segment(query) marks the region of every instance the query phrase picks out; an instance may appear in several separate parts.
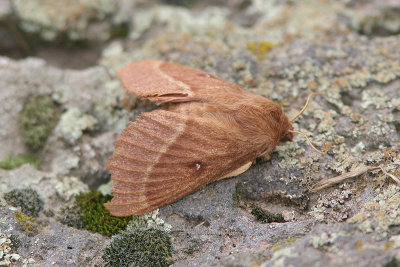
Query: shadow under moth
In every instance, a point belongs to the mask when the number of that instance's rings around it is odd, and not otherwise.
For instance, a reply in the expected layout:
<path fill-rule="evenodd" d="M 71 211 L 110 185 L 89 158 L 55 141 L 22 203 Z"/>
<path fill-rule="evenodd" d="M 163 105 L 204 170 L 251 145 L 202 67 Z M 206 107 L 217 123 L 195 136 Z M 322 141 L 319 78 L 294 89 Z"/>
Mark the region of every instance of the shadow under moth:
<path fill-rule="evenodd" d="M 224 80 L 205 72 L 181 65 L 155 60 L 132 62 L 117 72 L 127 93 L 133 93 L 141 98 L 148 99 L 158 104 L 169 103 L 151 112 L 143 113 L 125 129 L 115 146 L 115 150 L 107 166 L 113 181 L 112 189 L 113 199 L 105 205 L 112 215 L 121 216 L 146 213 L 177 200 L 209 183 L 225 178 L 235 176 L 247 170 L 255 158 L 265 156 L 282 141 L 292 141 L 294 134 L 299 132 L 294 131 L 291 122 L 301 114 L 306 107 L 291 121 L 287 118 L 278 104 L 264 97 L 246 90 L 238 85 Z"/>

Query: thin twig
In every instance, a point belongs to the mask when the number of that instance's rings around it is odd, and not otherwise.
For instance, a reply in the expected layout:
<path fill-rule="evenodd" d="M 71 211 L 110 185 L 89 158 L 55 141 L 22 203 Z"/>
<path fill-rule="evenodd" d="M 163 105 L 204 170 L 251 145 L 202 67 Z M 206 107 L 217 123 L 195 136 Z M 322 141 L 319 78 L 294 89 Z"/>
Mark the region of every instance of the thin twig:
<path fill-rule="evenodd" d="M 193 227 L 196 228 L 202 226 L 206 221 L 203 221 L 201 222 L 195 226 Z"/>
<path fill-rule="evenodd" d="M 361 167 L 355 168 L 355 169 L 347 173 L 337 176 L 336 177 L 321 181 L 314 185 L 311 190 L 312 192 L 316 192 L 326 188 L 337 184 L 347 179 L 355 177 L 367 172 L 379 169 L 382 167 L 367 166 L 363 166 Z"/>
<path fill-rule="evenodd" d="M 360 166 L 362 167 L 357 167 L 353 170 L 347 173 L 340 175 L 336 177 L 332 178 L 322 181 L 319 182 L 312 187 L 311 192 L 316 192 L 334 185 L 339 183 L 347 179 L 355 177 L 367 172 L 379 169 L 386 175 L 393 179 L 399 186 L 400 184 L 400 179 L 398 178 L 394 175 L 387 172 L 380 166 Z"/>

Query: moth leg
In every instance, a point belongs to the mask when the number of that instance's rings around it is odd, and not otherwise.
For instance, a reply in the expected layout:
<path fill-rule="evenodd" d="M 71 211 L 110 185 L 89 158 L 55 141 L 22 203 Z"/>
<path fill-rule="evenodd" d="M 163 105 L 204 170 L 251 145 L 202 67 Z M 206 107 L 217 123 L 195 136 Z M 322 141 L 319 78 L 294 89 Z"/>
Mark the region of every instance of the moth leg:
<path fill-rule="evenodd" d="M 252 164 L 252 162 L 251 161 L 247 163 L 235 170 L 220 178 L 218 180 L 230 177 L 233 177 L 238 175 L 246 171 Z"/>
<path fill-rule="evenodd" d="M 269 161 L 271 158 L 270 154 L 266 153 L 265 155 L 262 155 L 261 160 L 264 162 Z"/>
<path fill-rule="evenodd" d="M 270 160 L 271 158 L 270 153 L 269 155 L 269 151 L 267 151 L 263 152 L 260 156 L 257 157 L 260 158 L 262 162 L 265 162 Z M 256 159 L 253 160 L 256 161 Z"/>

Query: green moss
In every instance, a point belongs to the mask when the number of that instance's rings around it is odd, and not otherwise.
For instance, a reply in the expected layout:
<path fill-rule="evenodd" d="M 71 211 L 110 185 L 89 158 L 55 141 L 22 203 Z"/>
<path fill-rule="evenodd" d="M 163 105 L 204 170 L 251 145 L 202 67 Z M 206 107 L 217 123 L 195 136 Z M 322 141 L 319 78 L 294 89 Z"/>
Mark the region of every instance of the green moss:
<path fill-rule="evenodd" d="M 3 169 L 10 170 L 15 169 L 23 165 L 24 164 L 29 164 L 33 165 L 36 169 L 39 167 L 40 162 L 40 158 L 37 157 L 32 155 L 23 155 L 15 156 L 11 155 L 7 157 L 0 161 L 0 168 Z"/>
<path fill-rule="evenodd" d="M 27 216 L 24 215 L 20 212 L 14 212 L 14 217 L 22 228 L 27 232 L 33 233 L 34 227 L 32 223 L 35 221 L 34 218 Z"/>
<path fill-rule="evenodd" d="M 276 214 L 269 212 L 257 207 L 256 207 L 252 209 L 251 214 L 255 216 L 256 220 L 264 223 L 279 222 L 286 222 L 281 214 Z"/>
<path fill-rule="evenodd" d="M 83 193 L 76 196 L 76 201 L 78 206 L 82 209 L 83 213 L 83 217 L 82 218 L 85 225 L 85 228 L 94 232 L 98 232 L 104 235 L 110 236 L 119 232 L 124 229 L 132 218 L 132 216 L 122 217 L 118 217 L 112 216 L 104 206 L 104 203 L 111 200 L 112 196 L 109 195 L 105 196 L 101 195 L 101 193 L 97 191 L 92 191 L 87 193 Z"/>
<path fill-rule="evenodd" d="M 106 248 L 102 257 L 105 263 L 105 266 L 145 266 L 149 267 L 154 266 L 168 266 L 167 258 L 171 256 L 172 248 L 171 241 L 169 235 L 163 231 L 156 229 L 133 228 L 116 236 Z"/>
<path fill-rule="evenodd" d="M 57 110 L 55 105 L 50 96 L 46 95 L 36 95 L 28 97 L 28 98 L 19 116 L 20 129 L 22 133 L 23 139 L 28 148 L 35 152 L 43 148 L 48 137 L 56 125 L 59 118 Z"/>
<path fill-rule="evenodd" d="M 130 216 L 124 217 L 118 217 L 112 216 L 104 206 L 107 201 L 111 200 L 112 196 L 108 195 L 104 196 L 98 191 L 93 191 L 86 193 L 81 193 L 75 197 L 75 204 L 71 207 L 65 208 L 61 211 L 63 215 L 58 219 L 62 223 L 79 229 L 84 228 L 91 231 L 100 233 L 107 236 L 111 236 L 125 229 L 128 224 L 131 220 L 140 220 L 139 217 Z"/>
<path fill-rule="evenodd" d="M 4 194 L 4 198 L 7 202 L 9 204 L 16 207 L 21 207 L 22 212 L 28 216 L 37 217 L 44 206 L 44 201 L 40 197 L 36 190 L 29 188 L 23 189 L 15 189 L 9 192 Z"/>

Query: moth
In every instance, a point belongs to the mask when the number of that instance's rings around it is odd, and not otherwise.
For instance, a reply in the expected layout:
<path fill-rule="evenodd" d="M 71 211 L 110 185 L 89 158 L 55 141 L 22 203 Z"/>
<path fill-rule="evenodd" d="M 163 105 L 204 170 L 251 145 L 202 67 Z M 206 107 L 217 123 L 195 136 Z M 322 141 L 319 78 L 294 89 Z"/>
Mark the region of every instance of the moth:
<path fill-rule="evenodd" d="M 177 200 L 209 183 L 242 173 L 250 167 L 254 159 L 266 155 L 281 142 L 292 141 L 295 133 L 290 121 L 283 112 L 280 105 L 264 97 L 246 90 L 240 86 L 217 77 L 209 73 L 181 65 L 155 60 L 146 60 L 128 64 L 116 73 L 127 91 L 141 98 L 150 100 L 158 104 L 166 104 L 156 110 L 142 114 L 124 130 L 115 146 L 115 150 L 107 165 L 113 181 L 112 189 L 113 199 L 105 205 L 112 215 L 121 216 L 146 213 Z"/>

